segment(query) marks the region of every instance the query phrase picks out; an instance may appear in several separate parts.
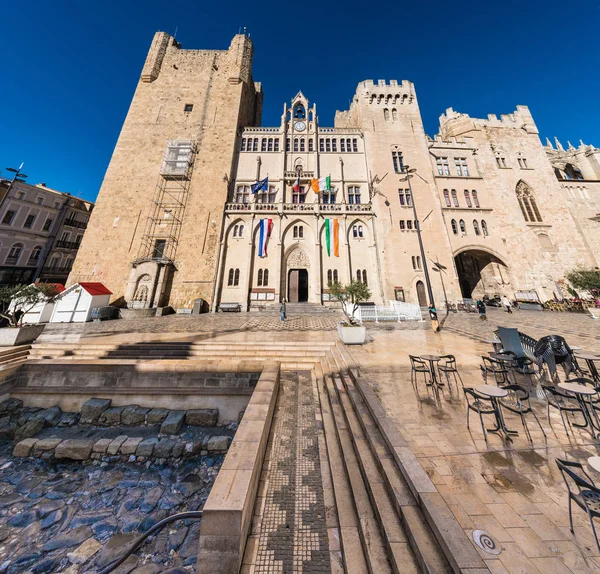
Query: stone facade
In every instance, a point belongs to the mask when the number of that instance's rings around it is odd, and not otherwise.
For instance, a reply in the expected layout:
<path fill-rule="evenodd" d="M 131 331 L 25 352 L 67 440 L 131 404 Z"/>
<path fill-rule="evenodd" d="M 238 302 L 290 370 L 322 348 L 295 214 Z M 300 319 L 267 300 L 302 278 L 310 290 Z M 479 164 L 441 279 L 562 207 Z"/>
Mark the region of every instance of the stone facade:
<path fill-rule="evenodd" d="M 168 34 L 156 33 L 98 199 L 92 220 L 69 281 L 102 281 L 131 307 L 191 307 L 195 298 L 204 298 L 215 311 L 220 303 L 240 303 L 245 311 L 276 307 L 281 299 L 329 305 L 328 282 L 367 281 L 376 304 L 395 299 L 428 304 L 424 265 L 428 265 L 436 301 L 505 294 L 512 298 L 525 298 L 530 291 L 542 300 L 562 295 L 560 284 L 566 272 L 577 265 L 598 266 L 599 228 L 594 216 L 600 211 L 600 151 L 592 146 L 565 149 L 542 144 L 529 109 L 520 105 L 512 115 L 476 119 L 449 109 L 440 119 L 440 133 L 432 139 L 425 134 L 414 85 L 407 81 L 361 81 L 348 110 L 336 113 L 334 127 L 320 126 L 316 107 L 300 92 L 284 107 L 279 127 L 259 127 L 262 102 L 261 86 L 251 79 L 252 44 L 245 35 L 236 35 L 227 51 L 183 50 Z M 339 255 L 327 250 L 326 219 L 338 226 Z M 272 222 L 266 253 L 259 253 L 261 219 Z M 313 181 L 329 176 L 331 191 L 314 192 Z M 426 261 L 422 261 L 416 229 L 418 220 L 422 231 Z M 267 178 L 265 188 L 253 194 L 250 186 Z M 407 165 L 416 170 L 408 183 L 403 172 Z M 443 270 L 433 273 L 433 261 Z"/>

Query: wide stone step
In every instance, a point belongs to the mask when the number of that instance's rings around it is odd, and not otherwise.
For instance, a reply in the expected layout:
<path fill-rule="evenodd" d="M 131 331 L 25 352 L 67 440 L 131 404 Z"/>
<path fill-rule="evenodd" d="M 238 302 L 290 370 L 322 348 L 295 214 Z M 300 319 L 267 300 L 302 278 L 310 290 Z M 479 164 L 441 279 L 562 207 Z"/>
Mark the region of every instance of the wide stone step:
<path fill-rule="evenodd" d="M 358 460 L 352 443 L 351 432 L 347 425 L 339 399 L 331 376 L 325 374 L 325 382 L 338 440 L 343 458 L 345 471 L 348 477 L 353 500 L 359 519 L 359 535 L 367 561 L 369 573 L 386 574 L 395 572 L 389 561 L 385 542 L 380 530 L 360 469 Z"/>
<path fill-rule="evenodd" d="M 68 354 L 64 352 L 48 353 L 35 353 L 29 356 L 29 360 L 50 359 L 70 360 L 89 359 L 107 360 L 112 359 L 155 360 L 178 360 L 203 359 L 212 360 L 222 358 L 227 358 L 233 360 L 238 359 L 271 360 L 288 361 L 296 359 L 304 361 L 309 360 L 313 362 L 318 361 L 326 356 L 326 352 L 320 351 L 224 351 L 178 353 L 173 352 L 167 353 L 113 352 L 104 354 L 96 352 L 76 350 Z"/>
<path fill-rule="evenodd" d="M 378 496 L 378 486 L 372 493 L 376 508 L 382 507 L 384 513 L 388 513 L 387 500 L 391 504 L 395 516 L 399 517 L 419 566 L 418 570 L 430 573 L 448 573 L 452 571 L 433 533 L 427 525 L 427 521 L 395 463 L 361 396 L 348 377 L 342 374 L 338 381 L 338 390 L 346 415 L 351 422 L 356 447 L 364 464 L 364 472 L 373 474 L 372 465 L 379 470 L 378 478 L 382 478 L 388 498 Z M 386 520 L 383 514 L 382 521 Z M 368 444 L 368 452 L 365 448 Z"/>

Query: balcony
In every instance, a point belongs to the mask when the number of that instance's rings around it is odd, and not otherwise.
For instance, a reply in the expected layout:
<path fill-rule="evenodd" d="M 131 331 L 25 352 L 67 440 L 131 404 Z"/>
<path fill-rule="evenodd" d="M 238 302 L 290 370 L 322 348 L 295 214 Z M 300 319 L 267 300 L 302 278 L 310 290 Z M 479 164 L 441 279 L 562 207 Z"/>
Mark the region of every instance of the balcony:
<path fill-rule="evenodd" d="M 373 208 L 371 204 L 351 204 L 343 203 L 331 204 L 309 203 L 246 203 L 227 203 L 225 206 L 225 213 L 246 213 L 250 214 L 264 212 L 278 213 L 282 214 L 293 213 L 321 214 L 325 216 L 332 214 L 337 214 L 339 215 L 361 213 L 366 214 L 373 214 Z"/>
<path fill-rule="evenodd" d="M 304 185 L 310 184 L 310 181 L 304 181 L 308 179 L 313 179 L 315 176 L 314 172 L 310 171 L 302 171 L 300 175 L 301 180 L 301 184 Z M 284 176 L 287 179 L 291 179 L 295 181 L 299 174 L 295 171 L 285 171 Z M 305 152 L 288 152 L 291 153 L 307 153 Z"/>
<path fill-rule="evenodd" d="M 64 221 L 64 225 L 67 226 L 74 228 L 82 229 L 86 229 L 87 227 L 87 222 L 84 222 L 73 219 L 68 219 Z"/>
<path fill-rule="evenodd" d="M 79 249 L 81 243 L 68 241 L 59 240 L 56 244 L 56 247 L 60 248 L 71 249 L 75 249 L 75 250 Z"/>

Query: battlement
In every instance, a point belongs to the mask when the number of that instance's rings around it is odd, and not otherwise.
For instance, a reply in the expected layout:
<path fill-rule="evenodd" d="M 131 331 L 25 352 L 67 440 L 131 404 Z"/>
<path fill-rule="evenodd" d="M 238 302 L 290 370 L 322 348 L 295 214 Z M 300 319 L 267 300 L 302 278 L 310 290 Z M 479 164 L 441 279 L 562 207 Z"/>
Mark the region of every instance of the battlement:
<path fill-rule="evenodd" d="M 439 133 L 432 138 L 427 135 L 428 145 L 429 149 L 465 149 L 465 150 L 473 148 L 473 138 L 469 137 L 463 137 L 451 136 L 447 138 L 443 138 Z"/>
<path fill-rule="evenodd" d="M 489 114 L 487 119 L 472 118 L 467 114 L 457 112 L 452 108 L 448 108 L 445 113 L 440 116 L 440 132 L 443 138 L 451 136 L 461 135 L 470 131 L 477 131 L 483 128 L 503 128 L 522 129 L 531 134 L 538 134 L 538 131 L 528 106 L 518 105 L 514 113 L 501 115 L 499 120 L 495 114 Z"/>

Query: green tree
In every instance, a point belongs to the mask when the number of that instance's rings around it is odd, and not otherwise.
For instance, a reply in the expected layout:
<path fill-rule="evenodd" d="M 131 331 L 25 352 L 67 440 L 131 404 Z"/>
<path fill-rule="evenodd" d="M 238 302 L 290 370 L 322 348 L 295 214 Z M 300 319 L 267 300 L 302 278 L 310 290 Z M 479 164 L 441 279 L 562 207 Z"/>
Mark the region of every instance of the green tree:
<path fill-rule="evenodd" d="M 368 287 L 365 283 L 355 280 L 351 280 L 349 284 L 343 285 L 338 282 L 330 282 L 328 286 L 331 296 L 340 302 L 344 313 L 350 325 L 355 325 L 358 323 L 355 317 L 356 310 L 358 309 L 359 303 L 367 301 L 371 297 L 371 293 Z M 350 306 L 350 312 L 347 310 Z"/>
<path fill-rule="evenodd" d="M 0 287 L 0 316 L 8 320 L 10 325 L 14 327 L 18 326 L 20 319 L 37 304 L 44 301 L 49 302 L 53 302 L 60 293 L 57 285 L 49 283 L 40 283 L 36 285 L 20 285 Z M 11 301 L 14 301 L 14 306 L 10 312 L 9 308 Z"/>
<path fill-rule="evenodd" d="M 583 290 L 591 292 L 593 294 L 598 294 L 600 291 L 600 269 L 578 267 L 565 275 L 567 279 L 575 289 Z"/>

